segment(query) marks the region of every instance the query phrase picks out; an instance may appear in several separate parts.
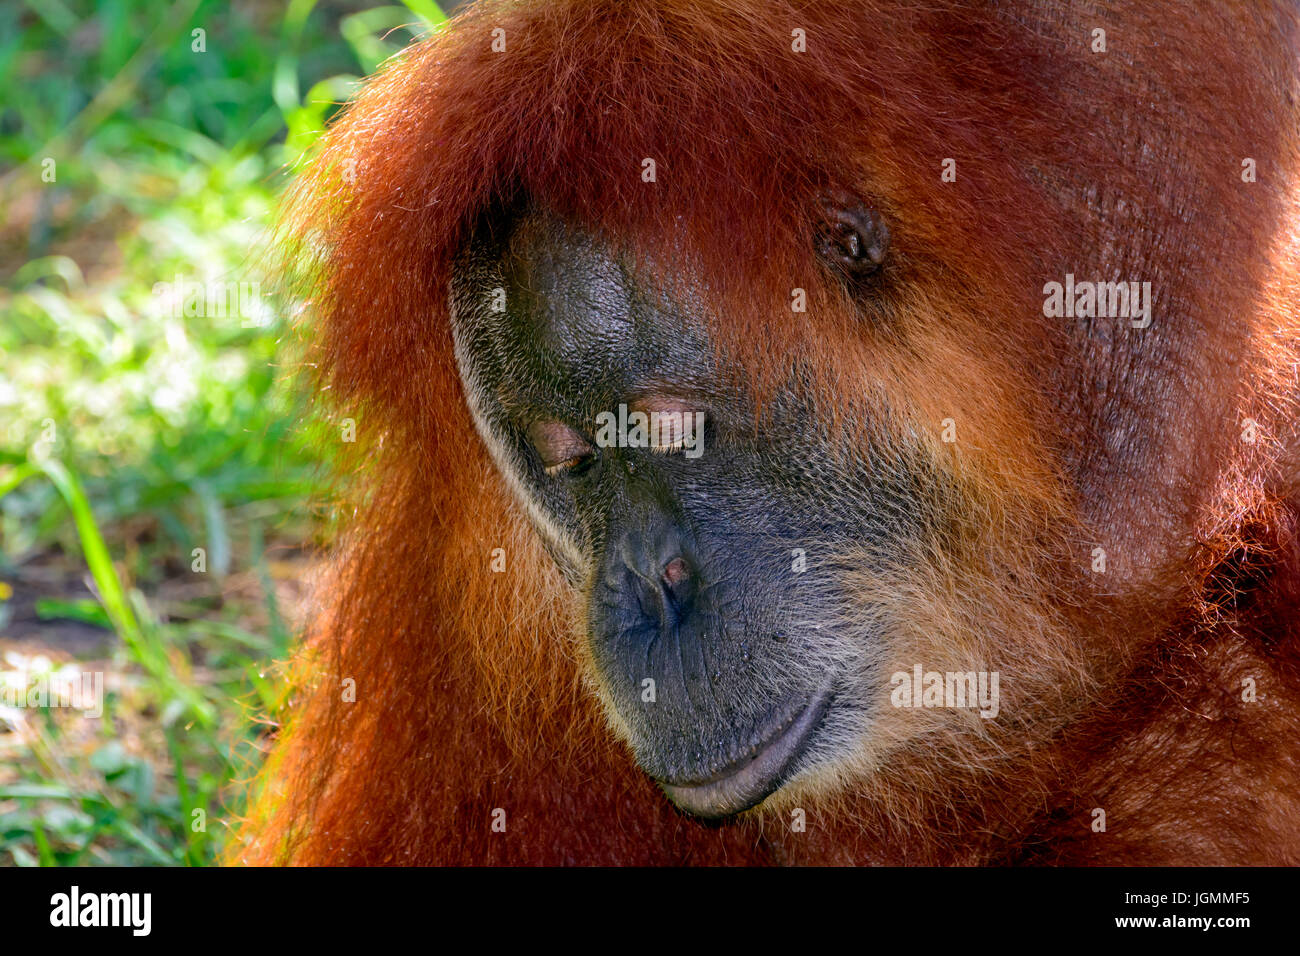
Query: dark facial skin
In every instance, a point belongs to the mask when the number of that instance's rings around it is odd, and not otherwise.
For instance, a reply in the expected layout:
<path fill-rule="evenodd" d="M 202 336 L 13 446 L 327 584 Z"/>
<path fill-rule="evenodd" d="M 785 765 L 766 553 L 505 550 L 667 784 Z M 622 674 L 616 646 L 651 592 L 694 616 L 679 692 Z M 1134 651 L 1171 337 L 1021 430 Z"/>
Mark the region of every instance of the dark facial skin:
<path fill-rule="evenodd" d="M 451 289 L 458 359 L 479 430 L 560 567 L 585 597 L 586 631 L 604 700 L 631 743 L 637 762 L 680 808 L 703 817 L 722 817 L 750 808 L 805 771 L 831 760 L 861 732 L 873 705 L 863 691 L 875 650 L 866 630 L 845 626 L 842 576 L 848 563 L 888 559 L 898 538 L 918 535 L 921 507 L 915 471 L 869 449 L 830 449 L 826 430 L 799 391 L 797 374 L 761 423 L 738 380 L 725 372 L 684 294 L 651 295 L 617 251 L 547 215 L 533 212 L 495 219 L 481 229 L 462 257 Z M 700 454 L 641 447 L 597 447 L 597 415 L 620 406 L 705 415 Z M 881 243 L 869 235 L 833 247 L 838 255 L 882 255 Z"/>

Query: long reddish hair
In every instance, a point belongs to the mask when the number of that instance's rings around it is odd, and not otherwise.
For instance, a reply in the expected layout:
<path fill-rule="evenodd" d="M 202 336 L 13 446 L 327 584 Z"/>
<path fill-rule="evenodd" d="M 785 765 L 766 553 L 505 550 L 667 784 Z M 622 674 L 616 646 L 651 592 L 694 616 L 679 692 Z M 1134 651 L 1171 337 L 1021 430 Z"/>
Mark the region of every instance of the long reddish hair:
<path fill-rule="evenodd" d="M 339 446 L 351 515 L 293 670 L 297 694 L 230 859 L 254 863 L 719 863 L 771 858 L 763 819 L 707 828 L 674 812 L 607 729 L 587 679 L 574 601 L 492 467 L 470 421 L 452 351 L 447 299 L 451 262 L 484 211 L 522 197 L 618 242 L 662 274 L 688 269 L 706 292 L 711 333 L 762 390 L 778 387 L 794 359 L 817 371 L 821 403 L 851 424 L 868 419 L 880 389 L 915 422 L 970 422 L 956 450 L 934 440 L 934 454 L 964 477 L 995 534 L 1031 544 L 1086 496 L 1125 495 L 1161 463 L 1138 460 L 1065 476 L 1094 436 L 1060 410 L 1101 400 L 1083 390 L 1091 357 L 1042 317 L 1042 282 L 1099 265 L 1108 236 L 1129 234 L 1123 266 L 1164 281 L 1156 294 L 1166 322 L 1187 340 L 1151 361 L 1181 356 L 1205 403 L 1223 409 L 1185 426 L 1188 467 L 1209 488 L 1195 560 L 1164 570 L 1143 608 L 1115 604 L 1107 613 L 1152 637 L 1189 625 L 1187 594 L 1202 595 L 1233 553 L 1268 539 L 1274 568 L 1295 560 L 1284 476 L 1294 475 L 1290 359 L 1295 349 L 1294 200 L 1278 182 L 1298 173 L 1293 110 L 1255 108 L 1295 77 L 1280 72 L 1278 51 L 1297 37 L 1294 13 L 1180 12 L 1175 5 L 1106 15 L 1113 53 L 1093 54 L 1086 25 L 1064 15 L 1032 24 L 960 4 L 757 0 L 549 0 L 526 4 L 479 2 L 434 38 L 410 47 L 374 78 L 336 124 L 286 200 L 288 245 L 310 287 L 309 358 L 328 413 L 357 423 L 357 441 Z M 1045 763 L 1006 760 L 1003 810 L 951 796 L 952 784 L 902 758 L 882 790 L 855 807 L 852 831 L 807 841 L 815 858 L 953 859 L 959 834 L 1008 834 L 1047 789 Z M 865 192 L 892 216 L 896 281 L 912 330 L 900 340 L 895 316 L 850 298 L 813 260 L 810 211 L 829 187 Z M 1183 113 L 1183 141 L 1147 142 L 1137 99 Z M 1087 526 L 1121 541 L 1153 529 L 1118 508 L 1091 514 Z M 1113 631 L 1093 644 L 1132 670 L 1147 652 Z M 1235 439 L 1241 410 L 1256 414 L 1267 440 L 1246 450 Z M 1140 233 L 1156 220 L 1203 239 L 1202 250 Z M 1238 178 L 1241 156 L 1259 156 L 1261 180 L 1247 188 Z M 1045 627 L 1030 655 L 1057 653 L 1062 631 Z M 1132 65 L 1135 36 L 1170 36 Z M 806 289 L 808 313 L 790 313 L 791 288 Z M 917 823 L 939 820 L 948 836 L 923 836 Z M 944 159 L 956 158 L 957 182 L 940 178 Z M 1177 196 L 1159 193 L 1179 163 Z M 492 830 L 495 809 L 505 809 L 506 834 Z M 491 572 L 494 549 L 504 549 L 505 572 Z"/>

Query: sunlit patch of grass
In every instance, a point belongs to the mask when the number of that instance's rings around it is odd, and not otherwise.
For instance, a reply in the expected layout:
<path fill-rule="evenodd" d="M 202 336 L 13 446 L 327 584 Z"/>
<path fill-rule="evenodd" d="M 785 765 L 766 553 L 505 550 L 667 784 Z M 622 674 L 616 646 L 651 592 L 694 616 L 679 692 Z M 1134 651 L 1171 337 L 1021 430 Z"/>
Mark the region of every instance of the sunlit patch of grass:
<path fill-rule="evenodd" d="M 7 210 L 0 232 L 0 864 L 204 864 L 215 859 L 239 799 L 235 781 L 256 769 L 266 729 L 256 715 L 276 712 L 281 702 L 273 665 L 288 653 L 328 507 L 320 480 L 328 473 L 301 390 L 293 384 L 285 303 L 270 294 L 265 242 L 282 179 L 362 73 L 443 18 L 429 0 L 393 7 L 317 10 L 314 0 L 245 3 L 60 0 L 56 3 L 0 5 L 0 91 L 0 132 L 0 198 Z M 98 716 L 24 690 L 101 674 L 103 711 Z M 252 290 L 252 300 L 219 314 L 187 293 L 192 288 Z M 194 50 L 194 29 L 204 30 L 206 50 Z"/>

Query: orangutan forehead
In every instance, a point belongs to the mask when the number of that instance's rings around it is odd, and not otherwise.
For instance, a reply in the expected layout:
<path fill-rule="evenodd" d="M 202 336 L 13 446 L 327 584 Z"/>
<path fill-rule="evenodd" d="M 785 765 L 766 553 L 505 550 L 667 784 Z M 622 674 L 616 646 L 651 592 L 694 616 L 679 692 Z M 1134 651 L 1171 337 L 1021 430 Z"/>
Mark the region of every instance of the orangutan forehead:
<path fill-rule="evenodd" d="M 597 356 L 623 363 L 630 359 L 635 344 L 634 297 L 635 278 L 619 260 L 618 251 L 581 229 L 549 215 L 529 212 L 515 220 L 500 263 L 509 298 L 507 308 L 519 325 L 518 332 L 531 337 L 537 346 L 552 352 L 557 360 L 580 366 Z"/>
<path fill-rule="evenodd" d="M 472 294 L 489 307 L 475 309 L 469 320 L 480 326 L 494 353 L 503 354 L 525 381 L 502 380 L 506 390 L 547 380 L 567 391 L 596 388 L 617 395 L 647 390 L 660 383 L 703 384 L 715 364 L 697 301 L 684 302 L 660 290 L 658 278 L 624 248 L 604 241 L 591 230 L 544 211 L 528 210 L 495 222 L 489 239 L 481 240 L 474 254 L 485 267 L 471 283 L 481 287 Z"/>

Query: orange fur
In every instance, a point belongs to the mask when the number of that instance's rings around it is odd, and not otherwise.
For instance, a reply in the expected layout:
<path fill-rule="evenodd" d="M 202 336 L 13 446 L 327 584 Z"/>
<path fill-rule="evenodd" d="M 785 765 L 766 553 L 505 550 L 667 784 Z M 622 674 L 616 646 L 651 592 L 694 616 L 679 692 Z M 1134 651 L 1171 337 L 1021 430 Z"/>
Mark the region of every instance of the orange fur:
<path fill-rule="evenodd" d="M 270 762 L 261 795 L 229 856 L 251 863 L 1167 862 L 1300 862 L 1296 373 L 1300 250 L 1297 12 L 1290 4 L 1029 4 L 1002 13 L 950 3 L 553 0 L 526 4 L 483 3 L 382 71 L 336 125 L 287 202 L 291 246 L 310 273 L 313 361 L 327 406 L 360 426 L 343 466 L 356 508 L 298 665 L 301 698 Z M 604 726 L 571 598 L 493 469 L 469 419 L 452 353 L 446 302 L 450 263 L 485 208 L 520 195 L 631 249 L 666 284 L 688 275 L 704 290 L 710 334 L 762 391 L 778 388 L 796 359 L 815 371 L 820 407 L 845 427 L 918 434 L 970 516 L 944 555 L 915 541 L 912 565 L 858 588 L 893 623 L 898 661 L 976 658 L 1018 676 L 1008 693 L 1025 716 L 996 727 L 890 726 L 845 769 L 771 802 L 810 809 L 808 833 L 790 833 L 773 809 L 710 828 L 676 814 Z M 813 259 L 808 212 L 830 186 L 870 194 L 895 224 L 888 303 L 851 301 Z M 1066 275 L 1153 281 L 1154 325 L 1093 335 L 1042 314 L 1042 285 Z M 1088 555 L 1100 544 L 1111 558 L 1107 575 L 1091 575 Z M 1241 677 L 1259 678 L 1261 703 L 1240 700 Z M 789 313 L 791 288 L 808 290 L 807 315 Z M 488 573 L 492 548 L 505 548 L 508 573 Z M 1241 158 L 1257 158 L 1259 182 L 1241 182 Z M 1107 808 L 1109 832 L 1091 832 L 1091 808 Z M 1092 28 L 1107 29 L 1109 52 L 1089 51 Z M 508 834 L 491 832 L 492 809 L 508 810 Z M 1259 441 L 1240 441 L 1243 418 L 1259 421 Z M 642 158 L 656 158 L 658 182 L 640 180 Z M 937 439 L 946 418 L 960 429 L 955 446 Z M 957 182 L 939 180 L 944 158 L 957 159 Z M 340 680 L 356 680 L 356 703 L 341 701 Z M 791 51 L 792 29 L 807 31 L 807 52 Z M 505 29 L 506 53 L 491 52 L 492 29 Z"/>

